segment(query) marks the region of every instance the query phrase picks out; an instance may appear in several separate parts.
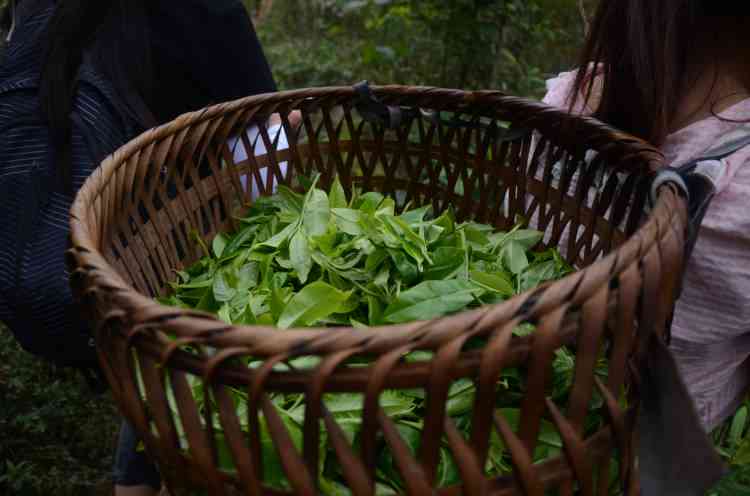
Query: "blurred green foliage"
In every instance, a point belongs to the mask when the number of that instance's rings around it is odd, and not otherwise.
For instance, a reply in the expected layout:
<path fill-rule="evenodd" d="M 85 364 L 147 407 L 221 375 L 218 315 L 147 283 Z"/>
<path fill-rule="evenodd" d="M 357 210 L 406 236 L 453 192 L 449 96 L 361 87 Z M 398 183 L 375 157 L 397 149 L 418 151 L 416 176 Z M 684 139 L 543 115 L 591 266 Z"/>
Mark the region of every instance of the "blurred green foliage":
<path fill-rule="evenodd" d="M 513 94 L 539 97 L 543 94 L 545 78 L 573 65 L 575 55 L 583 39 L 584 25 L 575 0 L 274 0 L 245 0 L 254 13 L 272 4 L 271 9 L 256 25 L 280 87 L 286 89 L 313 86 L 347 84 L 366 79 L 377 84 L 425 85 L 469 89 L 496 89 Z"/>
<path fill-rule="evenodd" d="M 58 369 L 33 357 L 21 349 L 9 331 L 0 324 L 0 496 L 111 496 L 111 468 L 120 418 L 109 393 L 99 396 L 94 395 L 80 374 L 69 369 Z"/>

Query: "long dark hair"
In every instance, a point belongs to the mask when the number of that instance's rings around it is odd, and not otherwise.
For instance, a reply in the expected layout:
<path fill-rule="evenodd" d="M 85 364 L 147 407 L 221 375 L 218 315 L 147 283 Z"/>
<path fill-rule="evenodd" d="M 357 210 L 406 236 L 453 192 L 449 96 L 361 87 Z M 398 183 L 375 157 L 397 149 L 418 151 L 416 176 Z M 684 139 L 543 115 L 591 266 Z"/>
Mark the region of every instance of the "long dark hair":
<path fill-rule="evenodd" d="M 48 27 L 44 62 L 41 73 L 40 100 L 43 117 L 47 119 L 60 161 L 60 172 L 67 184 L 71 184 L 70 158 L 71 123 L 70 116 L 77 83 L 77 74 L 85 54 L 90 57 L 96 68 L 113 86 L 125 112 L 145 129 L 156 124 L 155 119 L 149 110 L 154 84 L 151 64 L 149 30 L 146 6 L 150 0 L 58 0 L 55 10 Z"/>
<path fill-rule="evenodd" d="M 600 0 L 580 61 L 580 67 L 596 67 L 599 72 L 596 85 L 600 84 L 595 117 L 630 133 L 659 145 L 663 143 L 673 124 L 681 101 L 697 78 L 708 70 L 714 71 L 714 85 L 718 77 L 718 63 L 737 53 L 738 48 L 750 49 L 748 43 L 749 36 L 746 16 L 733 12 L 718 16 L 711 11 L 711 0 Z M 591 103 L 594 83 L 591 70 L 579 70 L 571 94 L 570 109 L 580 102 Z M 725 7 L 725 2 L 717 2 Z"/>

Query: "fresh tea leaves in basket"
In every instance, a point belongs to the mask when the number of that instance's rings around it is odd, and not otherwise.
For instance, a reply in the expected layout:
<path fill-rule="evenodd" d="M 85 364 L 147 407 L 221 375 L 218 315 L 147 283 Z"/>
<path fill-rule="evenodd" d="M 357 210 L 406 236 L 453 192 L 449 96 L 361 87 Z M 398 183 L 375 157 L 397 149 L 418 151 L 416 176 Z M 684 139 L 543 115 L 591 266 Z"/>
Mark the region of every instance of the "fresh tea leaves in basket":
<path fill-rule="evenodd" d="M 337 178 L 327 193 L 316 187 L 317 179 L 304 195 L 280 185 L 276 195 L 257 199 L 235 233 L 217 235 L 210 246 L 200 242 L 206 256 L 177 276 L 171 295 L 159 299 L 164 304 L 212 312 L 227 323 L 238 325 L 274 325 L 280 328 L 339 326 L 368 327 L 431 319 L 502 300 L 568 274 L 572 269 L 554 248 L 535 252 L 543 233 L 518 226 L 508 232 L 498 232 L 491 226 L 471 222 L 457 223 L 449 209 L 436 216 L 429 207 L 407 208 L 397 213 L 394 200 L 376 192 L 356 192 L 349 199 Z M 386 391 L 380 397 L 380 403 L 413 454 L 417 452 L 426 400 L 421 390 Z M 324 403 L 351 442 L 356 447 L 362 419 L 363 395 L 350 393 L 325 394 Z M 522 372 L 507 368 L 498 386 L 497 409 L 516 430 L 525 385 Z M 446 411 L 463 434 L 469 436 L 475 388 L 471 379 L 460 379 L 450 387 Z M 276 394 L 271 398 L 297 449 L 301 449 L 305 406 L 302 394 Z M 553 364 L 552 399 L 563 405 L 573 380 L 575 361 L 572 353 L 564 347 L 558 350 Z M 325 429 L 321 431 L 319 488 L 326 494 L 346 494 L 342 476 L 333 456 L 325 459 L 328 447 Z M 288 488 L 280 460 L 261 417 L 264 483 L 270 487 Z M 404 487 L 390 450 L 383 449 L 377 462 L 378 494 L 389 494 Z M 553 424 L 543 420 L 534 459 L 538 461 L 559 454 L 563 444 Z M 510 460 L 499 437 L 493 432 L 486 471 L 498 475 L 511 472 Z M 461 481 L 447 444 L 442 449 L 437 475 L 441 487 Z M 317 357 L 302 357 L 276 368 L 310 369 L 318 364 Z M 221 468 L 233 470 L 227 446 L 218 447 Z M 432 353 L 420 350 L 403 357 L 407 361 L 430 360 Z M 247 399 L 244 392 L 232 390 L 239 409 Z M 516 329 L 517 336 L 533 332 L 533 326 L 525 323 Z M 596 375 L 606 376 L 606 359 L 600 358 Z M 598 427 L 601 419 L 593 414 L 590 428 Z M 595 393 L 592 407 L 601 406 L 601 398 Z M 202 389 L 202 383 L 194 377 L 194 389 Z M 221 423 L 216 419 L 214 428 L 221 432 Z M 196 391 L 195 398 L 205 397 Z"/>
<path fill-rule="evenodd" d="M 397 215 L 394 200 L 375 192 L 355 193 L 349 200 L 337 179 L 327 193 L 313 186 L 303 196 L 281 185 L 275 196 L 258 198 L 242 222 L 242 227 L 232 235 L 218 234 L 210 247 L 204 245 L 205 257 L 185 271 L 179 272 L 179 280 L 173 283 L 174 293 L 160 301 L 165 304 L 213 312 L 228 323 L 242 325 L 275 325 L 281 328 L 336 325 L 373 326 L 431 319 L 483 304 L 494 303 L 569 273 L 572 269 L 555 249 L 539 252 L 531 251 L 542 240 L 542 233 L 519 226 L 508 232 L 496 232 L 491 226 L 468 222 L 457 224 L 450 210 L 433 217 L 430 207 L 405 209 Z"/>

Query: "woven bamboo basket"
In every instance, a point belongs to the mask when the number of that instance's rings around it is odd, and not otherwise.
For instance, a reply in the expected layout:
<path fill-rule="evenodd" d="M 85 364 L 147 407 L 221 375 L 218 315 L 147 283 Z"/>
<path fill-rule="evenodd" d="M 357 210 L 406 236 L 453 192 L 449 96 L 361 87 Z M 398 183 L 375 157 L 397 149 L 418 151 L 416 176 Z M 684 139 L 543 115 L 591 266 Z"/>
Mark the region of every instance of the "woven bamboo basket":
<path fill-rule="evenodd" d="M 107 158 L 81 189 L 72 209 L 72 248 L 67 255 L 73 286 L 93 327 L 101 363 L 121 412 L 134 424 L 173 494 L 199 489 L 210 494 L 318 494 L 321 425 L 351 494 L 374 494 L 375 462 L 380 450 L 390 450 L 409 494 L 584 495 L 609 494 L 609 471 L 617 470 L 621 491 L 638 494 L 634 439 L 640 357 L 653 337 L 664 339 L 682 267 L 686 217 L 685 199 L 668 183 L 650 207 L 647 186 L 664 159 L 653 147 L 591 119 L 574 118 L 536 102 L 492 92 L 467 92 L 433 88 L 390 86 L 373 88 L 372 93 L 349 87 L 310 89 L 255 96 L 188 114 L 138 137 Z M 189 233 L 195 230 L 209 243 L 217 232 L 233 230 L 251 198 L 249 183 L 267 195 L 276 183 L 295 185 L 295 177 L 318 172 L 324 187 L 338 174 L 346 190 L 356 186 L 393 196 L 399 204 L 431 204 L 437 213 L 451 206 L 459 219 L 471 219 L 507 230 L 520 214 L 545 233 L 544 246 L 560 246 L 577 272 L 502 303 L 435 320 L 380 328 L 278 329 L 230 326 L 209 315 L 158 305 L 153 298 L 168 292 L 173 272 L 194 262 L 202 255 Z M 426 395 L 423 431 L 417 454 L 410 451 L 377 400 L 384 390 L 421 389 Z M 353 446 L 326 407 L 323 393 L 361 392 L 364 404 L 358 443 Z M 517 367 L 526 378 L 520 420 L 515 428 L 495 410 L 495 388 L 504 369 Z M 567 406 L 558 408 L 548 397 L 554 351 L 565 344 L 576 350 L 575 372 Z M 445 411 L 450 384 L 467 377 L 476 387 L 469 437 L 464 437 Z M 301 447 L 296 446 L 269 398 L 276 392 L 297 392 L 306 395 Z M 564 445 L 559 455 L 538 464 L 531 461 L 542 422 L 553 425 Z M 262 447 L 273 444 L 289 484 L 288 492 L 264 484 Z M 485 469 L 491 433 L 501 437 L 514 469 L 501 476 L 488 476 Z M 441 447 L 447 447 L 459 472 L 460 483 L 441 488 L 435 478 Z M 254 123 L 268 152 L 236 162 L 233 147 L 255 150 L 247 138 L 232 140 Z M 583 431 L 595 389 L 603 398 L 604 425 L 593 433 Z M 275 151 L 275 135 L 263 124 L 279 113 L 290 147 Z M 307 370 L 279 369 L 277 365 L 299 356 L 318 356 L 320 365 Z M 432 360 L 407 364 L 401 357 L 414 350 L 433 351 Z M 228 393 L 230 387 L 247 392 L 248 403 L 240 414 Z M 593 372 L 600 352 L 608 357 L 608 377 L 601 381 Z M 537 330 L 528 337 L 514 337 L 511 331 L 521 323 L 533 323 Z M 219 443 L 227 446 L 233 470 L 219 468 Z M 482 349 L 467 349 L 466 341 L 479 336 L 487 341 Z M 368 368 L 349 365 L 354 356 L 373 359 Z M 293 128 L 288 117 L 292 111 L 300 111 L 303 124 Z M 194 395 L 193 382 L 203 383 L 203 399 Z M 267 425 L 270 438 L 260 439 L 260 421 Z M 243 366 L 251 358 L 263 361 L 260 367 Z M 188 445 L 180 445 L 180 428 Z"/>

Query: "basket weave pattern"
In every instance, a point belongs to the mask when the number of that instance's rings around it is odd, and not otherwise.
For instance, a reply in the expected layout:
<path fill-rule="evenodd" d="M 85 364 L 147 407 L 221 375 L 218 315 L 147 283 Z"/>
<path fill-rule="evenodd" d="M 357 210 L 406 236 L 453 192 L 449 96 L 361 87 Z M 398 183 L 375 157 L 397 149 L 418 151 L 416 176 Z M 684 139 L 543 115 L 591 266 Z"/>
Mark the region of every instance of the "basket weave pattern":
<path fill-rule="evenodd" d="M 189 114 L 140 136 L 109 157 L 84 185 L 72 209 L 72 249 L 67 253 L 73 287 L 95 329 L 100 359 L 121 411 L 137 427 L 172 491 L 199 486 L 214 494 L 280 494 L 264 485 L 259 421 L 265 422 L 294 494 L 316 494 L 321 424 L 353 495 L 373 494 L 378 439 L 384 439 L 410 494 L 457 494 L 540 495 L 555 487 L 562 494 L 608 494 L 608 472 L 618 453 L 620 479 L 629 494 L 636 494 L 633 421 L 638 403 L 638 358 L 654 335 L 661 338 L 672 307 L 681 268 L 686 218 L 685 202 L 671 186 L 663 187 L 657 203 L 646 216 L 646 185 L 663 160 L 655 148 L 590 119 L 573 118 L 537 103 L 492 92 L 464 92 L 431 88 L 381 87 L 374 92 L 386 104 L 455 113 L 452 120 L 439 122 L 425 116 L 409 116 L 395 130 L 364 120 L 355 109 L 356 93 L 350 88 L 323 88 L 256 96 Z M 233 230 L 251 196 L 242 179 L 269 195 L 277 182 L 295 185 L 295 176 L 318 173 L 325 188 L 337 174 L 348 193 L 354 186 L 394 196 L 399 204 L 432 204 L 435 213 L 453 207 L 458 219 L 471 219 L 508 230 L 519 214 L 545 233 L 545 246 L 560 246 L 580 271 L 504 302 L 432 321 L 369 329 L 292 329 L 230 326 L 209 315 L 158 305 L 152 297 L 167 293 L 174 273 L 202 256 L 191 231 L 210 241 L 217 232 Z M 422 389 L 426 395 L 424 425 L 418 454 L 413 455 L 377 400 L 388 389 Z M 250 125 L 262 123 L 279 112 L 289 139 L 289 148 L 235 163 L 228 143 Z M 323 393 L 362 392 L 364 405 L 359 447 L 353 447 L 326 407 Z M 527 382 L 517 431 L 495 409 L 495 389 L 504 368 L 521 367 Z M 577 359 L 568 407 L 561 409 L 548 398 L 554 351 L 565 344 L 574 347 Z M 274 392 L 304 392 L 306 405 L 301 451 L 297 449 L 268 396 Z M 475 382 L 470 438 L 465 438 L 445 411 L 450 384 L 462 377 Z M 564 443 L 563 454 L 539 464 L 531 463 L 543 419 L 552 422 Z M 513 473 L 490 479 L 484 471 L 492 431 L 499 435 L 512 460 Z M 460 473 L 461 485 L 435 488 L 440 447 L 446 443 Z M 583 435 L 594 389 L 604 397 L 605 426 L 591 436 Z M 223 429 L 236 473 L 218 469 L 216 416 Z M 278 371 L 275 366 L 300 356 L 319 356 L 322 362 L 314 369 Z M 240 418 L 228 390 L 231 386 L 248 393 L 247 418 Z M 606 382 L 594 376 L 596 359 L 604 351 L 610 363 Z M 435 352 L 430 361 L 407 363 L 401 357 L 415 349 Z M 513 338 L 512 330 L 524 322 L 537 325 L 532 336 Z M 195 398 L 188 377 L 203 381 L 205 398 Z M 302 127 L 292 130 L 287 116 L 294 110 L 302 112 Z M 261 124 L 260 139 L 273 151 L 275 137 Z M 349 366 L 351 358 L 365 356 L 374 360 L 369 367 Z M 482 350 L 466 350 L 470 338 L 486 339 Z M 187 450 L 180 449 L 177 421 L 187 437 Z M 258 369 L 243 366 L 250 357 L 264 361 Z M 250 151 L 255 146 L 244 137 L 236 144 Z M 622 408 L 620 400 L 626 389 L 629 409 Z M 282 178 L 280 163 L 288 163 L 289 173 Z"/>

